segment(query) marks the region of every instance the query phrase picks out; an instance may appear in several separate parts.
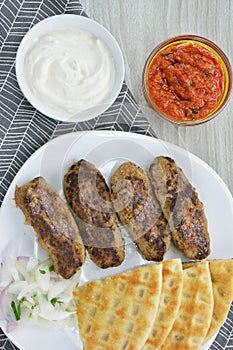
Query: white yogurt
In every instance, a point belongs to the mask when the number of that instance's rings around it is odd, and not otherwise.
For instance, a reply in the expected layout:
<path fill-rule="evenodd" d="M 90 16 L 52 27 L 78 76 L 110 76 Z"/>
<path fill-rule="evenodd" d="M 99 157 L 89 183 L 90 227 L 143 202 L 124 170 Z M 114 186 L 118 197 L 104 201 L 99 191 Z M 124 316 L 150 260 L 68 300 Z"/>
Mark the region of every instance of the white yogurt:
<path fill-rule="evenodd" d="M 40 38 L 37 41 L 25 58 L 25 72 L 28 83 L 33 93 L 41 102 L 55 111 L 68 113 L 69 115 L 73 115 L 87 109 L 95 106 L 104 102 L 109 94 L 113 86 L 115 77 L 115 68 L 113 59 L 109 50 L 102 40 L 87 32 L 79 29 L 66 29 L 52 32 L 51 32 Z"/>

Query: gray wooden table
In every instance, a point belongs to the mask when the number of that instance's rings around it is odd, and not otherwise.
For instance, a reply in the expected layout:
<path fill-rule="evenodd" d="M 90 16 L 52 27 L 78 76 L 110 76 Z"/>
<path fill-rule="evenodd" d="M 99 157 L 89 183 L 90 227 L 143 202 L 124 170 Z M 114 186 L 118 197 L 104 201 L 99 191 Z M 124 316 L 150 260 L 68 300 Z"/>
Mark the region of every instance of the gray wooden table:
<path fill-rule="evenodd" d="M 82 0 L 82 4 L 87 14 L 92 18 L 107 27 L 118 41 L 123 51 L 126 67 L 125 80 L 136 100 L 149 120 L 158 137 L 179 145 L 197 155 L 211 166 L 222 178 L 233 194 L 233 98 L 231 97 L 229 103 L 217 118 L 204 125 L 192 127 L 175 127 L 166 122 L 162 121 L 153 115 L 146 106 L 141 87 L 141 76 L 144 63 L 148 55 L 157 44 L 172 36 L 191 33 L 207 37 L 217 43 L 227 55 L 232 64 L 233 60 L 233 0 Z"/>
<path fill-rule="evenodd" d="M 177 128 L 156 118 L 146 107 L 141 88 L 141 79 L 142 69 L 147 56 L 156 45 L 167 38 L 180 34 L 191 33 L 208 37 L 220 45 L 231 61 L 233 46 L 233 25 L 232 21 L 233 9 L 233 0 L 98 0 L 81 0 L 82 6 L 77 0 L 0 0 L 0 13 L 3 19 L 0 28 L 0 42 L 4 41 L 0 57 L 1 74 L 0 125 L 0 176 L 1 180 L 0 193 L 0 204 L 17 171 L 32 153 L 51 138 L 73 131 L 96 129 L 112 129 L 112 125 L 105 124 L 109 119 L 109 115 L 84 123 L 73 125 L 50 120 L 34 109 L 24 98 L 17 84 L 15 74 L 15 57 L 18 46 L 23 36 L 31 26 L 43 19 L 56 14 L 65 13 L 83 14 L 82 4 L 89 16 L 105 26 L 117 39 L 124 53 L 126 68 L 125 79 L 137 102 L 149 120 L 158 137 L 177 144 L 199 156 L 217 171 L 233 193 L 232 161 L 233 139 L 231 132 L 233 124 L 231 113 L 233 105 L 232 99 L 218 118 L 204 125 L 190 128 Z M 145 134 L 153 133 L 134 103 L 125 83 L 117 100 L 118 109 L 113 109 L 110 114 L 111 120 L 114 124 L 114 130 L 122 130 L 123 126 L 128 130 Z M 233 350 L 232 324 L 233 316 L 233 303 L 228 318 L 211 349 L 215 350 L 223 349 L 228 350 Z M 0 350 L 11 350 L 15 348 L 0 330 Z M 130 100 L 130 119 L 127 113 L 128 124 L 123 123 L 125 119 L 124 112 L 121 106 Z"/>

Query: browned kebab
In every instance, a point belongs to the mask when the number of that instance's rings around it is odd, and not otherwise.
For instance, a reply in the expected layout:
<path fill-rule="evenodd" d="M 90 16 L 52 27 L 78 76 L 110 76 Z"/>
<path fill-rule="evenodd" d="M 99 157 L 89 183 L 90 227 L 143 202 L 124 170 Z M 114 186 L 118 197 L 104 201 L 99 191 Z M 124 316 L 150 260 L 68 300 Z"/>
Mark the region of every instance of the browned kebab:
<path fill-rule="evenodd" d="M 190 183 L 182 171 L 170 157 L 161 156 L 154 159 L 150 166 L 148 168 L 148 176 L 151 182 L 153 190 L 160 204 L 165 216 L 169 223 L 173 241 L 177 248 L 183 251 L 186 256 L 191 259 L 200 260 L 206 258 L 210 253 L 210 240 L 207 221 L 204 210 L 204 206 L 198 197 L 196 190 Z"/>
<path fill-rule="evenodd" d="M 64 178 L 64 190 L 67 201 L 74 213 L 78 224 L 83 241 L 87 249 L 91 259 L 101 268 L 106 268 L 120 265 L 123 261 L 125 256 L 124 245 L 124 240 L 120 229 L 116 221 L 116 216 L 111 199 L 110 191 L 102 174 L 94 165 L 87 161 L 82 159 L 71 166 Z"/>
<path fill-rule="evenodd" d="M 23 212 L 25 216 L 25 224 L 31 225 L 37 234 L 38 240 L 42 248 L 47 251 L 53 261 L 55 272 L 61 275 L 63 278 L 68 279 L 80 269 L 85 260 L 85 249 L 76 223 L 67 204 L 61 199 L 58 192 L 41 177 L 38 177 L 20 187 L 16 185 L 15 196 L 15 200 L 16 204 Z"/>
<path fill-rule="evenodd" d="M 161 261 L 169 248 L 170 244 L 170 235 L 167 226 L 167 221 L 164 216 L 160 206 L 158 202 L 151 192 L 150 185 L 146 174 L 142 169 L 131 162 L 126 162 L 121 165 L 112 176 L 111 180 L 112 196 L 114 203 L 115 209 L 122 224 L 125 225 L 142 255 L 148 260 Z"/>

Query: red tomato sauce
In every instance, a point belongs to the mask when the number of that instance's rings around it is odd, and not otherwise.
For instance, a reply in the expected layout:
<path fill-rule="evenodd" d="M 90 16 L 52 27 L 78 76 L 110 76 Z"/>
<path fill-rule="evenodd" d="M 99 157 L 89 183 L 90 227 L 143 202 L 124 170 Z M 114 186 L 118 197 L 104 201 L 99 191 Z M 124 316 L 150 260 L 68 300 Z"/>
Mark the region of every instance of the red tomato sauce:
<path fill-rule="evenodd" d="M 190 121 L 203 119 L 209 115 L 217 106 L 221 100 L 224 89 L 224 74 L 222 66 L 215 55 L 205 47 L 194 43 L 184 43 L 171 46 L 159 52 L 152 60 L 149 66 L 147 76 L 147 88 L 151 101 L 156 105 L 158 109 L 169 117 L 178 121 Z"/>

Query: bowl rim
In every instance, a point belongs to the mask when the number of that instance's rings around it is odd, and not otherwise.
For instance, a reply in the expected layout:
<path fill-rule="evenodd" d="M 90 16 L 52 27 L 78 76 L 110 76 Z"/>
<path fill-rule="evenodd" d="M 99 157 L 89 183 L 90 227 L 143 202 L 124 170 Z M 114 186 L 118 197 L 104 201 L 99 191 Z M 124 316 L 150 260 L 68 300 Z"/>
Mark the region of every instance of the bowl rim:
<path fill-rule="evenodd" d="M 33 26 L 25 35 L 19 45 L 16 56 L 16 62 L 15 67 L 18 84 L 25 97 L 34 108 L 46 116 L 59 121 L 70 122 L 77 122 L 86 121 L 94 118 L 105 112 L 114 102 L 118 96 L 121 90 L 123 84 L 125 68 L 123 53 L 117 41 L 114 37 L 104 26 L 90 18 L 81 15 L 71 14 L 59 14 L 44 19 Z M 101 103 L 91 108 L 82 111 L 71 117 L 68 113 L 56 111 L 48 107 L 43 103 L 34 95 L 29 86 L 24 73 L 24 61 L 27 54 L 38 39 L 47 33 L 68 28 L 79 28 L 92 34 L 101 39 L 108 48 L 113 58 L 115 69 L 115 80 L 112 88 L 105 100 Z"/>
<path fill-rule="evenodd" d="M 182 34 L 168 39 L 158 44 L 150 53 L 147 58 L 143 68 L 142 77 L 142 89 L 144 97 L 148 105 L 158 116 L 167 121 L 178 126 L 192 126 L 199 125 L 211 120 L 217 116 L 223 109 L 226 105 L 229 100 L 232 88 L 232 69 L 231 64 L 228 58 L 221 48 L 215 43 L 211 40 L 205 37 L 193 34 Z M 216 57 L 221 59 L 220 65 L 222 65 L 225 79 L 227 73 L 227 78 L 228 84 L 226 92 L 223 100 L 223 96 L 219 103 L 221 107 L 217 107 L 206 117 L 198 120 L 192 121 L 182 121 L 174 119 L 170 117 L 157 108 L 157 107 L 151 100 L 149 94 L 147 90 L 147 72 L 149 67 L 152 60 L 158 52 L 168 46 L 170 46 L 174 43 L 175 44 L 186 42 L 193 42 L 191 41 L 200 43 L 201 46 L 205 47 L 211 51 Z"/>

